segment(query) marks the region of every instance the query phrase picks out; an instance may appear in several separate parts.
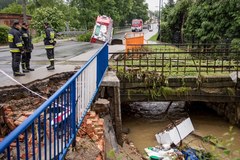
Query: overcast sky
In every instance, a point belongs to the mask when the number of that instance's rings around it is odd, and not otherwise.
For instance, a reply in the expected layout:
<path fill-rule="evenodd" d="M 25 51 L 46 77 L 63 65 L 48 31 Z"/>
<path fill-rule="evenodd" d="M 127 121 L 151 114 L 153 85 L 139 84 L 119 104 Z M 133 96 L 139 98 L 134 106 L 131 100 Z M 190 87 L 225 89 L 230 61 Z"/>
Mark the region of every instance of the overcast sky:
<path fill-rule="evenodd" d="M 153 11 L 158 10 L 159 0 L 146 0 L 146 1 L 148 4 L 149 10 Z M 163 0 L 163 4 L 167 2 L 169 0 Z"/>

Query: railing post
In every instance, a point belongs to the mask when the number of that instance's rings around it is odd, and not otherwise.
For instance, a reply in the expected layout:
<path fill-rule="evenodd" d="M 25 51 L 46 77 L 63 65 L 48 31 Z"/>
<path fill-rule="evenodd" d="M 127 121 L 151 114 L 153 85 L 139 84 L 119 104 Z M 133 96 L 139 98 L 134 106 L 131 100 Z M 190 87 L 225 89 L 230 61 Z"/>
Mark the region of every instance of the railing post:
<path fill-rule="evenodd" d="M 76 96 L 76 79 L 72 82 L 71 87 L 71 94 L 70 92 L 71 99 L 71 103 L 72 117 L 72 121 L 71 126 L 73 134 L 74 138 L 73 136 L 73 141 L 72 145 L 73 149 L 76 145 L 76 133 L 77 135 L 76 130 L 76 102 L 75 104 Z"/>

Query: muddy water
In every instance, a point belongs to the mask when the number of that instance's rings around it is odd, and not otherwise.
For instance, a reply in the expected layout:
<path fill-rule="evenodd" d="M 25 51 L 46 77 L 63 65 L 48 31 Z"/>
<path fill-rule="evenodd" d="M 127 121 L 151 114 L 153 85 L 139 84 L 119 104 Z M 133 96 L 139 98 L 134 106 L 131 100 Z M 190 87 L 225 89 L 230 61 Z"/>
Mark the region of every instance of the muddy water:
<path fill-rule="evenodd" d="M 163 102 L 153 102 L 148 105 L 144 102 L 142 106 L 141 103 L 132 104 L 128 107 L 124 108 L 125 112 L 123 114 L 123 127 L 126 127 L 130 129 L 130 133 L 128 135 L 129 140 L 132 141 L 139 151 L 144 154 L 144 148 L 157 145 L 157 142 L 155 138 L 155 134 L 165 128 L 171 122 L 163 114 L 160 110 L 155 108 L 162 108 L 163 113 L 166 110 L 168 102 L 163 103 Z M 189 115 L 192 121 L 196 134 L 202 136 L 206 136 L 211 135 L 221 140 L 220 143 L 226 146 L 226 144 L 230 138 L 234 137 L 234 141 L 227 148 L 233 151 L 228 158 L 230 157 L 233 158 L 240 157 L 240 154 L 236 151 L 240 149 L 240 129 L 236 127 L 233 128 L 234 135 L 230 136 L 222 136 L 226 133 L 229 133 L 229 128 L 231 124 L 227 122 L 224 118 L 219 116 L 213 111 L 208 108 L 202 104 L 197 103 L 193 104 L 186 109 L 185 105 L 176 103 L 168 110 L 168 114 L 171 119 L 178 119 L 182 117 L 186 117 Z M 201 138 L 191 135 L 182 141 L 189 146 L 197 148 L 203 148 L 214 153 L 224 152 L 220 149 L 219 149 L 208 143 L 204 143 L 199 139 Z M 151 109 L 155 110 L 156 112 L 159 111 L 159 118 L 154 112 L 152 119 L 150 113 L 149 115 Z M 145 112 L 146 116 L 143 116 Z"/>

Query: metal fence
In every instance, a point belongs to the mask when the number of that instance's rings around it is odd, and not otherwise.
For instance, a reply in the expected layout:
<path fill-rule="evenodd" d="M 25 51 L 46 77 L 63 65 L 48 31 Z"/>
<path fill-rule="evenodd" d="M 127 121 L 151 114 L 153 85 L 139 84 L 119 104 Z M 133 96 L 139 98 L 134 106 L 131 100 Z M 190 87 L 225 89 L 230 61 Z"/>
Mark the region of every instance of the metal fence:
<path fill-rule="evenodd" d="M 108 45 L 105 43 L 99 51 L 75 74 L 53 95 L 44 103 L 18 127 L 9 134 L 0 144 L 0 155 L 1 159 L 15 160 L 16 159 L 36 159 L 40 160 L 42 159 L 46 160 L 55 159 L 64 159 L 68 149 L 75 139 L 77 131 L 81 124 L 90 106 L 94 99 L 100 85 L 103 77 L 108 67 Z"/>
<path fill-rule="evenodd" d="M 232 72 L 238 72 L 240 59 L 239 50 L 233 47 L 228 44 L 149 44 L 147 45 L 138 45 L 137 49 L 133 49 L 126 54 L 125 52 L 111 53 L 113 56 L 110 64 L 112 69 L 118 72 L 128 73 L 135 72 L 141 73 L 145 72 L 155 72 L 159 73 L 159 75 L 167 77 L 168 76 L 194 76 L 204 74 L 228 74 Z M 132 46 L 137 46 L 136 44 Z"/>

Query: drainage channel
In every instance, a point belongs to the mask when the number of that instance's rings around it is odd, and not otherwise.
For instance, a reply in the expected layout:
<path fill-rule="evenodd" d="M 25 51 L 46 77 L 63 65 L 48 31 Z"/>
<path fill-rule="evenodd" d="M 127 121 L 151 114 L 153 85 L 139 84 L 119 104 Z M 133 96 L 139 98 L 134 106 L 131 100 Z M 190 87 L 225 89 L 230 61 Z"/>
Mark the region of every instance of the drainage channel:
<path fill-rule="evenodd" d="M 204 150 L 207 152 L 209 152 L 218 159 L 231 159 L 240 157 L 240 150 L 239 148 L 240 142 L 239 138 L 240 134 L 240 129 L 236 126 L 232 125 L 222 114 L 221 116 L 208 105 L 210 104 L 199 102 L 186 103 L 182 102 L 174 102 L 170 108 L 168 109 L 168 113 L 165 112 L 169 103 L 170 102 L 136 102 L 129 104 L 125 104 L 122 106 L 123 114 L 123 126 L 124 130 L 127 130 L 126 135 L 129 142 L 139 150 L 142 155 L 146 155 L 145 148 L 158 146 L 162 146 L 158 142 L 155 136 L 156 134 L 161 133 L 173 123 L 169 119 L 169 118 L 174 121 L 181 120 L 179 119 L 190 117 L 195 131 L 182 140 L 182 145 L 178 147 L 182 149 L 185 147 L 191 147 L 198 150 Z"/>

